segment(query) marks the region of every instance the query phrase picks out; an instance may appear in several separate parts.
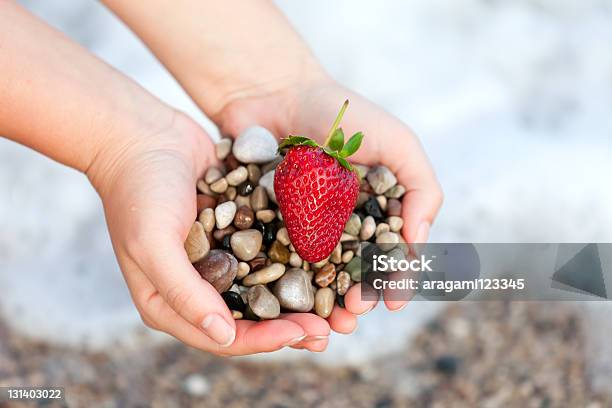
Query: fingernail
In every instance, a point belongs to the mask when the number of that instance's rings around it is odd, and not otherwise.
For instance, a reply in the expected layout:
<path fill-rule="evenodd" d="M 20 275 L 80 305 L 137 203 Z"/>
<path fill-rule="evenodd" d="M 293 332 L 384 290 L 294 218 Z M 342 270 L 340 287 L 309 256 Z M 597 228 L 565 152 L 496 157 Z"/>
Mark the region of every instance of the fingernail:
<path fill-rule="evenodd" d="M 234 342 L 236 334 L 235 330 L 218 314 L 212 313 L 207 315 L 202 322 L 201 326 L 206 335 L 208 336 L 222 347 L 228 347 Z"/>
<path fill-rule="evenodd" d="M 324 335 L 317 335 L 313 336 L 308 336 L 303 339 L 302 342 L 306 343 L 307 342 L 312 342 L 317 341 L 324 340 L 328 339 L 328 336 Z"/>
<path fill-rule="evenodd" d="M 282 346 L 285 347 L 294 345 L 302 341 L 307 337 L 306 335 L 302 335 L 302 336 L 297 337 L 283 344 Z"/>
<path fill-rule="evenodd" d="M 362 316 L 368 313 L 374 308 L 376 304 L 375 303 L 373 304 L 367 309 L 361 313 L 356 316 Z"/>
<path fill-rule="evenodd" d="M 399 312 L 403 310 L 407 305 L 409 303 L 406 303 L 400 307 L 396 309 L 390 310 L 392 312 Z"/>

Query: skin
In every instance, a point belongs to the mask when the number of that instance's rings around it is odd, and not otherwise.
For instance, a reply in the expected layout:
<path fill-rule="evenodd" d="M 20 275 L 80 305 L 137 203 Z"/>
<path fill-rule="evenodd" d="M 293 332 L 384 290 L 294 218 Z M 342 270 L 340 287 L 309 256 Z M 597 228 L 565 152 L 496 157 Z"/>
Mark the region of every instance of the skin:
<path fill-rule="evenodd" d="M 214 147 L 208 135 L 188 117 L 161 102 L 146 91 L 22 9 L 11 1 L 0 0 L 0 102 L 0 133 L 86 174 L 102 200 L 115 253 L 135 304 L 146 326 L 169 333 L 190 346 L 221 355 L 238 355 L 272 351 L 287 346 L 321 352 L 327 346 L 330 329 L 346 334 L 356 330 L 357 316 L 369 312 L 377 303 L 361 301 L 359 284 L 352 287 L 345 297 L 345 309 L 336 307 L 327 321 L 313 314 L 286 314 L 271 322 L 234 321 L 219 294 L 193 270 L 182 244 L 196 215 L 194 184 L 207 168 L 215 163 Z M 272 130 L 278 138 L 291 134 L 305 134 L 322 142 L 342 102 L 348 97 L 351 104 L 341 125 L 348 135 L 360 130 L 366 134 L 361 150 L 353 157 L 354 162 L 388 165 L 408 191 L 403 199 L 404 238 L 408 242 L 425 242 L 431 225 L 442 202 L 442 192 L 419 141 L 406 125 L 369 101 L 336 83 L 323 69 L 277 8 L 269 1 L 150 0 L 144 3 L 108 0 L 104 3 L 132 28 L 226 136 L 235 136 L 251 124 L 260 124 Z M 400 310 L 407 302 L 385 301 L 388 310 Z"/>

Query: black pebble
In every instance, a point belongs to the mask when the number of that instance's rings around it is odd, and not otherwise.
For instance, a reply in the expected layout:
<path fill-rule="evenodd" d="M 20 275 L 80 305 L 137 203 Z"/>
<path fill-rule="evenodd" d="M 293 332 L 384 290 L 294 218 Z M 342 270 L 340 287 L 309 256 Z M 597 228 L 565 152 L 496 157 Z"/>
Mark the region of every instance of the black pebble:
<path fill-rule="evenodd" d="M 253 191 L 255 186 L 251 181 L 247 180 L 239 185 L 237 189 L 239 195 L 246 196 L 250 195 Z"/>
<path fill-rule="evenodd" d="M 378 202 L 374 197 L 370 197 L 366 203 L 364 204 L 364 208 L 367 214 L 378 220 L 382 219 L 383 215 L 382 211 Z"/>
<path fill-rule="evenodd" d="M 435 360 L 435 368 L 437 371 L 447 375 L 454 375 L 457 371 L 460 363 L 459 359 L 455 356 L 451 355 L 445 355 L 440 357 Z"/>
<path fill-rule="evenodd" d="M 251 228 L 255 229 L 262 233 L 262 235 L 264 234 L 265 230 L 265 225 L 259 220 L 255 220 Z"/>
<path fill-rule="evenodd" d="M 230 310 L 234 310 L 239 311 L 244 313 L 246 306 L 242 298 L 238 293 L 231 291 L 227 291 L 221 294 L 221 295 L 226 304 Z"/>
<path fill-rule="evenodd" d="M 344 297 L 345 296 L 337 296 L 336 299 L 337 304 L 342 308 L 345 308 Z"/>
<path fill-rule="evenodd" d="M 222 249 L 229 251 L 231 251 L 231 243 L 230 245 L 231 234 L 228 234 L 224 236 L 222 242 Z"/>
<path fill-rule="evenodd" d="M 275 224 L 272 221 L 271 223 L 265 224 L 263 234 L 263 243 L 267 246 L 272 244 L 276 238 L 277 229 Z"/>

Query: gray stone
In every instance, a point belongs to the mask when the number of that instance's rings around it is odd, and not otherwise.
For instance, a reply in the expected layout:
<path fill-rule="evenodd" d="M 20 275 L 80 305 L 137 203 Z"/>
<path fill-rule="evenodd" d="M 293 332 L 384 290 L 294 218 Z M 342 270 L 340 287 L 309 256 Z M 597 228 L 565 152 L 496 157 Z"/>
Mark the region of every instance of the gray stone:
<path fill-rule="evenodd" d="M 236 213 L 237 208 L 235 203 L 231 201 L 227 201 L 217 206 L 214 211 L 215 213 L 216 225 L 218 229 L 223 229 L 230 225 L 232 222 Z"/>
<path fill-rule="evenodd" d="M 285 265 L 278 263 L 272 263 L 270 265 L 251 273 L 244 278 L 242 282 L 244 286 L 252 286 L 260 284 L 264 284 L 275 281 L 281 277 L 285 272 Z"/>
<path fill-rule="evenodd" d="M 381 223 L 376 226 L 375 236 L 377 237 L 384 233 L 389 232 L 390 232 L 390 227 L 388 224 L 384 223 Z"/>
<path fill-rule="evenodd" d="M 211 167 L 206 171 L 205 175 L 204 180 L 207 184 L 211 184 L 219 180 L 223 177 L 223 173 L 216 167 Z"/>
<path fill-rule="evenodd" d="M 385 196 L 388 198 L 395 198 L 397 199 L 401 197 L 405 194 L 406 190 L 404 186 L 400 185 L 396 185 L 391 188 L 385 192 Z"/>
<path fill-rule="evenodd" d="M 352 258 L 352 259 L 349 263 L 345 265 L 344 270 L 350 274 L 352 280 L 356 282 L 360 282 L 361 280 L 361 258 L 360 258 L 356 256 Z"/>
<path fill-rule="evenodd" d="M 280 314 L 280 305 L 278 300 L 265 285 L 255 285 L 248 290 L 247 295 L 248 303 L 249 307 L 255 315 L 262 319 L 276 319 Z"/>
<path fill-rule="evenodd" d="M 232 234 L 230 241 L 231 248 L 237 258 L 243 261 L 249 261 L 255 258 L 261 247 L 263 238 L 261 233 L 254 229 L 245 229 L 247 230 L 238 231 Z"/>
<path fill-rule="evenodd" d="M 336 290 L 338 294 L 342 296 L 346 294 L 352 283 L 351 278 L 349 273 L 345 271 L 340 271 L 337 276 L 336 281 Z"/>
<path fill-rule="evenodd" d="M 274 177 L 275 171 L 272 171 L 265 173 L 261 178 L 259 182 L 260 186 L 264 187 L 267 193 L 269 198 L 275 203 L 277 203 L 276 196 L 274 190 Z"/>
<path fill-rule="evenodd" d="M 377 245 L 384 251 L 389 251 L 393 249 L 399 242 L 399 235 L 395 233 L 391 232 L 384 232 L 377 237 L 376 240 Z"/>
<path fill-rule="evenodd" d="M 392 217 L 388 217 L 386 221 L 389 226 L 391 231 L 394 232 L 399 232 L 403 226 L 403 220 L 401 217 L 397 216 L 390 216 Z"/>
<path fill-rule="evenodd" d="M 387 167 L 383 166 L 378 166 L 371 169 L 366 176 L 369 183 L 372 188 L 376 194 L 383 194 L 397 183 L 397 180 L 394 174 Z"/>
<path fill-rule="evenodd" d="M 368 216 L 364 218 L 359 235 L 361 240 L 366 241 L 370 239 L 374 234 L 376 230 L 376 224 L 374 219 L 372 216 Z"/>
<path fill-rule="evenodd" d="M 203 375 L 199 374 L 192 374 L 185 378 L 182 384 L 182 387 L 186 393 L 190 396 L 195 397 L 202 397 L 208 394 L 210 390 L 210 384 L 208 380 Z"/>
<path fill-rule="evenodd" d="M 223 138 L 215 145 L 216 156 L 218 160 L 224 160 L 229 154 L 232 148 L 232 140 L 228 138 Z"/>
<path fill-rule="evenodd" d="M 277 153 L 278 144 L 275 138 L 270 131 L 260 126 L 253 126 L 246 129 L 235 141 L 233 145 L 232 151 L 235 157 L 240 161 L 244 163 L 263 163 L 268 162 L 274 159 Z"/>
<path fill-rule="evenodd" d="M 232 285 L 237 273 L 238 267 L 238 262 L 232 255 L 222 250 L 213 249 L 201 260 L 195 263 L 194 267 L 205 280 L 206 280 L 220 293 L 227 291 Z"/>
<path fill-rule="evenodd" d="M 314 307 L 314 293 L 312 285 L 307 272 L 298 268 L 292 268 L 285 273 L 275 284 L 274 289 L 274 293 L 277 297 L 281 306 L 289 310 L 297 312 L 308 312 Z"/>
<path fill-rule="evenodd" d="M 323 318 L 327 318 L 331 313 L 333 309 L 335 298 L 335 293 L 332 289 L 328 287 L 324 287 L 317 290 L 315 297 L 315 310 L 316 314 Z"/>
<path fill-rule="evenodd" d="M 348 234 L 355 236 L 359 234 L 361 227 L 362 222 L 360 218 L 357 214 L 353 213 L 349 218 L 345 226 L 344 231 Z"/>

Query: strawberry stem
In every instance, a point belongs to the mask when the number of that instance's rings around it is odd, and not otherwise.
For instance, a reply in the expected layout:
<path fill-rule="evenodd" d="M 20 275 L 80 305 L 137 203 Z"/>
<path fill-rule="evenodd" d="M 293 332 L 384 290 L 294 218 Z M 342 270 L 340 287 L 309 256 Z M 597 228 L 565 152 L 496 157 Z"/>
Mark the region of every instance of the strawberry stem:
<path fill-rule="evenodd" d="M 333 124 L 323 145 L 328 146 L 331 139 L 334 133 L 338 127 L 348 106 L 349 102 L 348 98 L 342 106 Z"/>

